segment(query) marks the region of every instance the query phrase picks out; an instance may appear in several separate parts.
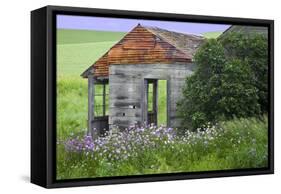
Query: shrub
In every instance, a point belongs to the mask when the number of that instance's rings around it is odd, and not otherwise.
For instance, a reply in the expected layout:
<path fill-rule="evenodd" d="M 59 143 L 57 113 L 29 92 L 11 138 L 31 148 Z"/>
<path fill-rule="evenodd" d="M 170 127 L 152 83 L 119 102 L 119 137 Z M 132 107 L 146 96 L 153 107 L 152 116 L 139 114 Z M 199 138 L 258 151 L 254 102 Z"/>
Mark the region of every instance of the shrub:
<path fill-rule="evenodd" d="M 197 68 L 193 75 L 187 78 L 184 86 L 182 99 L 178 103 L 178 114 L 183 120 L 182 124 L 184 128 L 194 129 L 200 127 L 205 123 L 209 122 L 214 123 L 223 120 L 228 120 L 237 117 L 251 117 L 265 112 L 264 110 L 267 105 L 267 91 L 265 78 L 267 74 L 264 63 L 266 58 L 264 49 L 254 49 L 260 45 L 264 48 L 262 38 L 246 38 L 242 35 L 238 36 L 245 38 L 235 45 L 237 39 L 237 35 L 226 38 L 222 41 L 211 39 L 200 47 L 195 56 L 195 61 Z M 263 63 L 262 67 L 256 68 L 258 58 L 262 60 L 258 64 Z M 249 55 L 247 49 L 254 50 Z"/>
<path fill-rule="evenodd" d="M 255 87 L 256 87 L 258 91 L 259 103 L 261 107 L 261 111 L 266 114 L 268 110 L 268 95 L 267 97 L 268 91 L 268 43 L 267 36 L 261 34 L 255 33 L 246 34 L 233 32 L 225 36 L 220 40 L 225 50 L 226 56 L 229 59 L 238 59 L 242 61 L 246 62 L 252 71 L 251 78 Z"/>

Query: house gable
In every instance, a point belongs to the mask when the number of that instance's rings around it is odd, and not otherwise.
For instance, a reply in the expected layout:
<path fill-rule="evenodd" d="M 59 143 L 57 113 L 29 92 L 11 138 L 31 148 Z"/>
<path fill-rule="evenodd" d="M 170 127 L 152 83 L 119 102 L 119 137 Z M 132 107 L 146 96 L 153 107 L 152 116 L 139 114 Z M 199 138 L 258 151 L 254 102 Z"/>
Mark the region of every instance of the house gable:
<path fill-rule="evenodd" d="M 138 24 L 133 30 L 128 33 L 116 44 L 112 47 L 99 59 L 89 68 L 81 75 L 86 78 L 89 74 L 93 73 L 95 77 L 103 77 L 108 76 L 109 72 L 109 65 L 116 64 L 154 64 L 163 63 L 167 64 L 182 63 L 188 63 L 192 62 L 192 59 L 195 52 L 204 40 L 204 38 L 199 36 L 189 35 L 169 31 L 158 28 L 145 27 Z"/>

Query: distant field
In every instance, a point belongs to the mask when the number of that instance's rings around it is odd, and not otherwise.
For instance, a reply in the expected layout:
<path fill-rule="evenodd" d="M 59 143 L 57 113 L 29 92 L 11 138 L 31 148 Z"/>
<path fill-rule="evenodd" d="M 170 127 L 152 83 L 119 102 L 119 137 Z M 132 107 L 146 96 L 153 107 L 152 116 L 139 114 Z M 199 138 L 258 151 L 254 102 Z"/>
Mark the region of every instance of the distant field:
<path fill-rule="evenodd" d="M 203 33 L 203 36 L 206 38 L 215 38 L 219 37 L 222 33 L 221 31 L 216 31 L 214 32 L 209 32 Z"/>
<path fill-rule="evenodd" d="M 107 41 L 105 42 L 112 41 L 116 41 L 121 39 L 126 33 L 124 32 L 115 32 L 103 31 L 83 30 L 76 30 L 64 29 L 61 29 L 57 30 L 57 43 L 60 44 L 64 44 L 83 43 L 96 42 L 100 42 Z"/>
<path fill-rule="evenodd" d="M 58 58 L 57 56 L 58 68 L 58 72 L 60 76 L 65 75 L 71 75 L 77 77 L 98 59 L 109 49 L 118 41 L 108 41 L 106 42 L 94 42 L 86 43 L 64 44 L 60 44 L 57 46 L 57 50 Z"/>

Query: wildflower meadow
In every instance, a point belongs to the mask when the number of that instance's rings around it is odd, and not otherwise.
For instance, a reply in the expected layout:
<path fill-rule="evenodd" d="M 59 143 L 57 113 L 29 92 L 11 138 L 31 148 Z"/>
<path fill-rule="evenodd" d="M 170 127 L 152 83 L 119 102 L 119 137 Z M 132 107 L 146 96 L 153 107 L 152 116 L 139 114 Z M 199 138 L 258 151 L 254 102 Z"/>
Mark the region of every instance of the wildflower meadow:
<path fill-rule="evenodd" d="M 57 171 L 58 179 L 97 177 L 137 175 L 147 174 L 185 172 L 235 169 L 250 168 L 259 168 L 266 167 L 268 162 L 267 149 L 267 116 L 261 118 L 237 119 L 232 121 L 222 122 L 212 126 L 208 125 L 195 131 L 187 131 L 183 134 L 175 129 L 152 125 L 140 127 L 136 126 L 131 127 L 122 131 L 114 130 L 108 134 L 95 138 L 88 134 L 84 131 L 79 134 L 70 134 L 68 139 L 58 142 L 57 161 Z"/>

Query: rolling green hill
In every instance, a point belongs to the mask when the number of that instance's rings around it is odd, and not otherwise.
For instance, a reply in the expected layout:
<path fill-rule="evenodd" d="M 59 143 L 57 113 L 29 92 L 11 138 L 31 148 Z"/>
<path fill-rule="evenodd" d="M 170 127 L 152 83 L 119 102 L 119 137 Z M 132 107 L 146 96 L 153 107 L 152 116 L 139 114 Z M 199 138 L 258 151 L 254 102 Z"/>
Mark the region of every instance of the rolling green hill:
<path fill-rule="evenodd" d="M 220 36 L 223 32 L 219 31 L 214 31 L 212 32 L 207 32 L 203 33 L 203 35 L 204 37 L 209 39 L 210 38 L 216 38 Z"/>
<path fill-rule="evenodd" d="M 57 29 L 57 49 L 58 75 L 61 76 L 69 75 L 73 77 L 80 78 L 80 74 L 91 65 L 98 59 L 124 36 L 126 32 L 115 32 L 103 31 L 83 30 L 59 29 Z"/>
<path fill-rule="evenodd" d="M 61 44 L 57 45 L 57 60 L 58 66 L 57 65 L 59 77 L 60 76 L 65 75 L 70 75 L 79 78 L 82 73 L 83 72 L 98 59 L 112 47 L 117 41 L 110 41 L 106 42 L 95 42 L 85 43 L 65 44 Z"/>
<path fill-rule="evenodd" d="M 62 29 L 58 29 L 57 32 L 57 43 L 60 44 L 64 44 L 83 43 L 96 42 L 100 42 L 107 41 L 105 42 L 112 41 L 117 41 L 121 39 L 126 33 L 124 32 L 114 32 L 104 31 L 84 30 L 80 30 Z"/>

